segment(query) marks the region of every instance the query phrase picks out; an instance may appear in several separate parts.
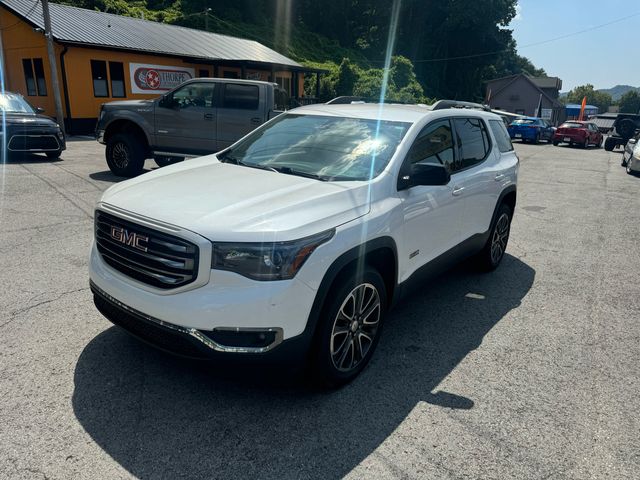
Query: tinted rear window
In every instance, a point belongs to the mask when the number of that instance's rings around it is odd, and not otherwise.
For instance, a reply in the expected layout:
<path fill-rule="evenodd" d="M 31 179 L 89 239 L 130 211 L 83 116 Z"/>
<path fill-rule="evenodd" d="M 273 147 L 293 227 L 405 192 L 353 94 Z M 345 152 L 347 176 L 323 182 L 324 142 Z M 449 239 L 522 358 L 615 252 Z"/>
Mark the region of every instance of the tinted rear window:
<path fill-rule="evenodd" d="M 511 151 L 514 149 L 510 138 L 509 134 L 506 129 L 503 122 L 496 120 L 490 120 L 489 124 L 497 143 L 500 152 L 502 153 Z"/>
<path fill-rule="evenodd" d="M 464 169 L 474 165 L 484 160 L 489 151 L 490 146 L 488 136 L 483 122 L 477 118 L 457 118 L 454 120 L 457 136 L 457 141 L 460 151 L 460 169 Z"/>
<path fill-rule="evenodd" d="M 223 108 L 243 109 L 254 110 L 258 109 L 259 99 L 259 90 L 258 86 L 252 85 L 228 84 L 225 87 L 223 104 Z"/>

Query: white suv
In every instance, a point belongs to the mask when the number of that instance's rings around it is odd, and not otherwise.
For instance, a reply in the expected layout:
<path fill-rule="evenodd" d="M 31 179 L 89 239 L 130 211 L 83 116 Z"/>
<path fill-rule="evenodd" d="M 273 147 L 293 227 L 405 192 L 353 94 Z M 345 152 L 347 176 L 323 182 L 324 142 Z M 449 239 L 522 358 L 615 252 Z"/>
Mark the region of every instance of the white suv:
<path fill-rule="evenodd" d="M 355 104 L 306 106 L 278 116 L 222 152 L 157 170 L 109 188 L 98 203 L 95 218 L 95 240 L 91 251 L 90 278 L 96 306 L 109 320 L 163 350 L 191 357 L 249 357 L 310 366 L 315 377 L 325 385 L 336 386 L 350 381 L 367 365 L 378 342 L 387 310 L 415 283 L 457 261 L 473 256 L 484 269 L 495 269 L 504 255 L 515 205 L 518 161 L 502 119 L 492 113 L 460 108 L 433 109 L 422 106 Z"/>

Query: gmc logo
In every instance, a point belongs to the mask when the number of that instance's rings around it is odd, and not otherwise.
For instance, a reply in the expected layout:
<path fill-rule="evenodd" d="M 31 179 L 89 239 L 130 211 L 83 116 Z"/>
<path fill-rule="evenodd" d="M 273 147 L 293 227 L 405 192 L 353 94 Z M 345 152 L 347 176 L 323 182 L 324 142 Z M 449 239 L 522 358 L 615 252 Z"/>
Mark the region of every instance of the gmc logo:
<path fill-rule="evenodd" d="M 148 237 L 134 232 L 130 232 L 124 228 L 115 226 L 111 226 L 111 232 L 110 234 L 113 239 L 122 244 L 133 247 L 144 252 L 147 252 L 147 247 L 144 245 L 149 241 Z"/>

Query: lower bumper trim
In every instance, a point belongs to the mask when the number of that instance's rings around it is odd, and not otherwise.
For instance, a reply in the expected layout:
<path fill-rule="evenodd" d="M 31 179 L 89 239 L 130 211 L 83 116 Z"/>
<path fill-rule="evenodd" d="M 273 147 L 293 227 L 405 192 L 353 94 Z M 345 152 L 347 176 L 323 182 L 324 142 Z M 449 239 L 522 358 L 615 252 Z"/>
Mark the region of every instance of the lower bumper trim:
<path fill-rule="evenodd" d="M 268 345 L 256 347 L 252 346 L 235 346 L 224 345 L 214 340 L 199 330 L 175 325 L 147 315 L 124 304 L 105 292 L 92 282 L 89 283 L 94 296 L 94 303 L 100 312 L 113 323 L 121 327 L 150 344 L 168 352 L 182 356 L 194 358 L 208 358 L 212 352 L 246 354 L 259 354 L 266 353 L 278 346 L 283 340 L 283 330 L 277 327 L 269 328 L 226 328 L 214 329 L 212 333 L 223 332 L 227 335 L 236 332 L 240 334 L 253 333 L 264 333 L 265 337 L 273 340 Z"/>

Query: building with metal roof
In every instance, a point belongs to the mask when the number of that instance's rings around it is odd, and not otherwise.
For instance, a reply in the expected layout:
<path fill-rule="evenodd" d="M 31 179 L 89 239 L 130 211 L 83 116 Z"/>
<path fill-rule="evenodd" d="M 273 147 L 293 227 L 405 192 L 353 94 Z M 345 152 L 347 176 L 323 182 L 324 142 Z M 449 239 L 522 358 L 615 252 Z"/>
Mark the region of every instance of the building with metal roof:
<path fill-rule="evenodd" d="M 562 86 L 562 80 L 556 77 L 534 77 L 524 74 L 516 74 L 488 81 L 486 85 L 486 94 L 487 102 L 491 108 L 505 111 L 519 115 L 528 116 L 536 116 L 544 118 L 550 121 L 554 124 L 558 124 L 566 118 L 566 113 L 564 107 L 558 99 L 560 90 Z M 537 111 L 540 105 L 542 111 Z"/>
<path fill-rule="evenodd" d="M 307 68 L 257 41 L 91 10 L 50 3 L 50 13 L 61 85 L 64 91 L 65 122 L 72 132 L 87 131 L 93 128 L 101 104 L 112 99 L 137 99 L 152 98 L 167 91 L 181 81 L 198 76 L 253 79 L 277 82 L 295 98 L 303 96 L 304 74 L 320 75 L 322 71 Z M 55 110 L 50 79 L 41 2 L 34 0 L 0 0 L 0 34 L 4 60 L 5 88 L 22 93 L 32 104 L 43 108 L 52 116 Z M 158 74 L 147 82 L 144 77 L 152 70 Z"/>

